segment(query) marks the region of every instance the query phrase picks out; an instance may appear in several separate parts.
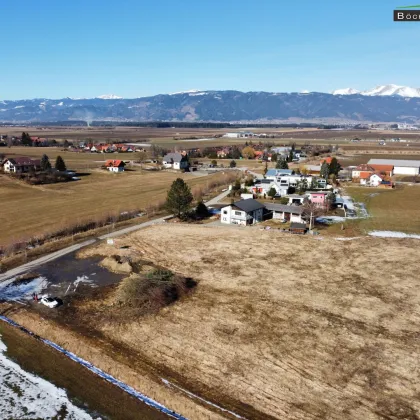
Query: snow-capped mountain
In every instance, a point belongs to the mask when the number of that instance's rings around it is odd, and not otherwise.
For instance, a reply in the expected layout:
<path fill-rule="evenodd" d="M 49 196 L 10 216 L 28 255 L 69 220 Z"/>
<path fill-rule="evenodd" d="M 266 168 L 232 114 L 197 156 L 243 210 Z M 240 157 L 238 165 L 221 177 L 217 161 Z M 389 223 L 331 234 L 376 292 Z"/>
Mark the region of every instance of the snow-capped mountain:
<path fill-rule="evenodd" d="M 106 95 L 102 95 L 95 98 L 98 99 L 107 99 L 105 100 L 114 99 L 123 99 L 122 97 L 112 94 L 104 94 Z"/>
<path fill-rule="evenodd" d="M 361 93 L 357 90 L 352 88 L 345 88 L 343 89 L 339 89 L 332 92 L 333 95 L 350 95 L 357 94 Z"/>
<path fill-rule="evenodd" d="M 274 93 L 270 92 L 243 92 L 231 90 L 219 91 L 191 91 L 137 98 L 119 98 L 114 95 L 103 95 L 99 98 L 26 99 L 0 102 L 0 122 L 11 123 L 82 121 L 206 121 L 232 122 L 245 121 L 266 122 L 291 121 L 295 119 L 302 121 L 308 120 L 394 122 L 420 123 L 420 92 L 405 87 L 379 87 L 371 91 L 355 93 L 351 88 L 337 91 L 333 94 L 317 92 Z"/>
<path fill-rule="evenodd" d="M 348 95 L 359 94 L 365 96 L 400 96 L 404 97 L 413 98 L 420 97 L 420 88 L 414 88 L 392 84 L 385 85 L 377 86 L 372 89 L 363 91 L 359 91 L 351 88 L 339 89 L 332 92 L 333 95 Z"/>

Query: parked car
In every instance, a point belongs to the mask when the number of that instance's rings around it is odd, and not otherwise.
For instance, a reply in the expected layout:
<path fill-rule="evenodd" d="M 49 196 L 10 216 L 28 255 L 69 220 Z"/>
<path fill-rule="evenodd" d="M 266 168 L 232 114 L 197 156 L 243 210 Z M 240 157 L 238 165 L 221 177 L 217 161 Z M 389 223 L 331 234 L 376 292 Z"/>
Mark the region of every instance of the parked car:
<path fill-rule="evenodd" d="M 47 296 L 43 296 L 42 298 L 41 296 L 40 303 L 41 303 L 50 308 L 54 308 L 58 306 L 59 305 L 59 301 L 55 298 L 54 298 Z"/>

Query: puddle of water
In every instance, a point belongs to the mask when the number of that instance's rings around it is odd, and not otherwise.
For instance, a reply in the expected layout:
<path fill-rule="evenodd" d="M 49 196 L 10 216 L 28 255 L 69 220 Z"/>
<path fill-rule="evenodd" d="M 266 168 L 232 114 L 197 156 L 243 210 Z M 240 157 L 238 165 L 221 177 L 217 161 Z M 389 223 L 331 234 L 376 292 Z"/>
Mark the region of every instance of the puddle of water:
<path fill-rule="evenodd" d="M 93 287 L 105 286 L 117 283 L 124 277 L 124 275 L 113 273 L 97 264 L 103 259 L 100 257 L 94 257 L 86 259 L 76 259 L 74 253 L 63 256 L 56 260 L 47 263 L 39 267 L 35 270 L 39 277 L 28 280 L 17 281 L 13 279 L 0 284 L 0 300 L 31 300 L 33 293 L 39 294 L 49 294 L 53 296 L 63 297 L 74 292 L 83 285 Z"/>

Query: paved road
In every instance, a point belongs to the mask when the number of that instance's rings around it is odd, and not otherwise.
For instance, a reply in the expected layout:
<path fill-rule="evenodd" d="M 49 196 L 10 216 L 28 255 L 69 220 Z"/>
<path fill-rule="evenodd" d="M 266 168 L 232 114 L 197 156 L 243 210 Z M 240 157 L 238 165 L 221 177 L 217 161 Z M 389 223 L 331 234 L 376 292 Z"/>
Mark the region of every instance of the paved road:
<path fill-rule="evenodd" d="M 36 268 L 45 263 L 52 261 L 75 251 L 79 250 L 96 242 L 99 240 L 118 237 L 156 224 L 164 223 L 165 219 L 172 217 L 171 215 L 141 223 L 137 225 L 121 229 L 86 241 L 79 244 L 76 244 L 44 256 L 3 273 L 0 274 L 0 282 L 4 282 L 6 280 L 23 274 Z M 220 194 L 205 204 L 209 205 L 209 202 L 216 204 L 227 195 L 228 191 L 227 191 Z"/>

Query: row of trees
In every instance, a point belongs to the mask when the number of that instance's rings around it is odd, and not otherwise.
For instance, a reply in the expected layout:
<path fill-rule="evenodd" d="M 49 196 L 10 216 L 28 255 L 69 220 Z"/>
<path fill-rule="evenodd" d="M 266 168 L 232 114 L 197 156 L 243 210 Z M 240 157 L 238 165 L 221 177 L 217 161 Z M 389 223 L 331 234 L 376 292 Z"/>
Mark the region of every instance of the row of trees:
<path fill-rule="evenodd" d="M 335 179 L 342 168 L 340 164 L 337 159 L 334 156 L 329 164 L 325 161 L 322 163 L 320 173 L 321 177 L 325 179 L 333 178 Z"/>
<path fill-rule="evenodd" d="M 51 170 L 52 166 L 50 162 L 49 157 L 45 154 L 44 154 L 41 159 L 41 164 L 40 162 L 41 170 L 43 171 L 47 171 Z M 61 156 L 57 156 L 54 168 L 59 171 L 63 172 L 67 170 L 64 160 Z"/>

